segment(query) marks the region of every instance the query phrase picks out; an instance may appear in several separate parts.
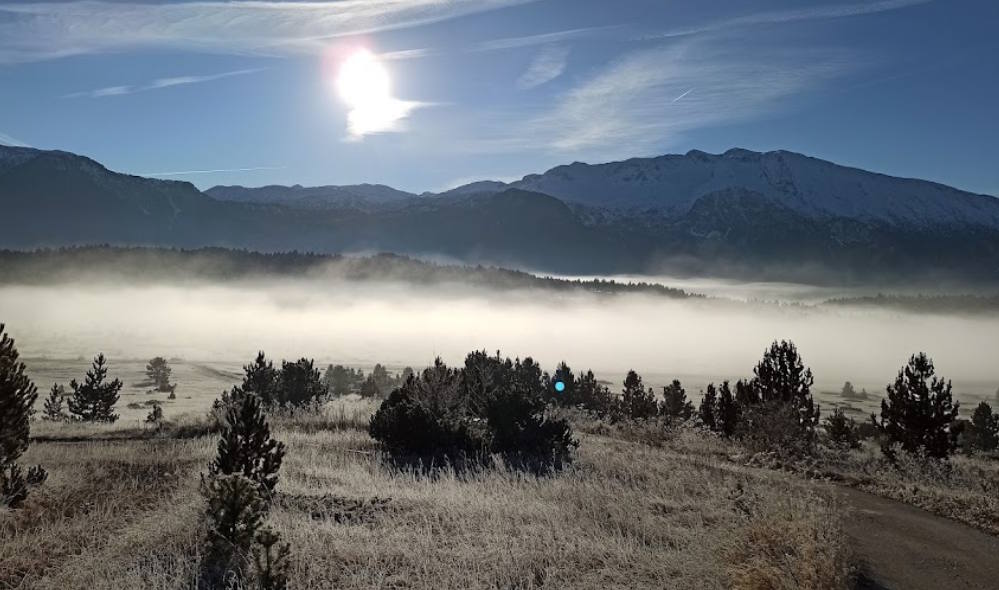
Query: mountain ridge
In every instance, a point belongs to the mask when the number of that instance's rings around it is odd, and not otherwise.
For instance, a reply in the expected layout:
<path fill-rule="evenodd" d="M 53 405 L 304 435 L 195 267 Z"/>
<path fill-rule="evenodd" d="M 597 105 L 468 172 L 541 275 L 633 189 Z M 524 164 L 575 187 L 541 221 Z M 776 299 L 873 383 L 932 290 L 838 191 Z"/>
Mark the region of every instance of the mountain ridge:
<path fill-rule="evenodd" d="M 328 186 L 315 188 L 270 186 L 259 189 L 219 186 L 202 193 L 189 183 L 115 173 L 91 159 L 66 152 L 0 147 L 0 248 L 29 248 L 97 244 L 181 247 L 227 247 L 271 252 L 297 250 L 325 253 L 385 251 L 564 274 L 669 273 L 723 276 L 753 280 L 792 280 L 815 282 L 946 280 L 999 283 L 999 199 L 922 181 L 899 180 L 787 152 L 761 153 L 735 149 L 720 155 L 695 152 L 605 164 L 570 164 L 511 183 L 485 181 L 441 193 L 416 195 L 381 185 Z M 593 194 L 617 194 L 617 204 L 595 199 Z M 910 182 L 918 189 L 911 203 L 904 203 Z M 604 184 L 588 182 L 596 173 Z"/>

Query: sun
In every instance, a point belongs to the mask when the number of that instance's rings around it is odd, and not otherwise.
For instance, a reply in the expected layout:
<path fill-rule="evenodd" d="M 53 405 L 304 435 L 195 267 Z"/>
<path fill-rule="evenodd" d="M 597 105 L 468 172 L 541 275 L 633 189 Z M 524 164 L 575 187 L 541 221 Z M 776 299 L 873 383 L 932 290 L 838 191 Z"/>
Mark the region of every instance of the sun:
<path fill-rule="evenodd" d="M 366 49 L 358 49 L 341 64 L 336 84 L 341 98 L 353 109 L 367 108 L 379 104 L 391 101 L 391 85 L 388 71 L 375 55 Z"/>

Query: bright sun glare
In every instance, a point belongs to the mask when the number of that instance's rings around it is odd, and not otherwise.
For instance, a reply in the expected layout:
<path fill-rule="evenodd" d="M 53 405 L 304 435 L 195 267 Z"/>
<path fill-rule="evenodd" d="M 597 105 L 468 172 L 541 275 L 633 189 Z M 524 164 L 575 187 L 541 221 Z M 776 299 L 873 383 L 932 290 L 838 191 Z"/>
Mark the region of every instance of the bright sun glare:
<path fill-rule="evenodd" d="M 413 103 L 397 100 L 392 96 L 389 72 L 373 53 L 365 49 L 359 49 L 344 60 L 340 67 L 336 82 L 337 89 L 340 96 L 350 109 L 348 116 L 348 128 L 351 136 L 358 138 L 368 134 L 391 130 L 396 121 L 405 117 L 413 107 Z"/>

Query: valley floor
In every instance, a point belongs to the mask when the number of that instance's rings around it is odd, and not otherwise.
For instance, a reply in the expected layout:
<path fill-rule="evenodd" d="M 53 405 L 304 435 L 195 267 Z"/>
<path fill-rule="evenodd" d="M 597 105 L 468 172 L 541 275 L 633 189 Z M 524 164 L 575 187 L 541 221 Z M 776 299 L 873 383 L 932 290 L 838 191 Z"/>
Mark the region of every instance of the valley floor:
<path fill-rule="evenodd" d="M 556 476 L 536 477 L 504 469 L 462 475 L 446 469 L 433 478 L 385 466 L 365 429 L 373 404 L 347 401 L 321 419 L 274 419 L 275 436 L 289 445 L 277 498 L 268 520 L 292 546 L 292 588 L 692 588 L 844 588 L 847 582 L 847 556 L 838 503 L 806 482 L 784 473 L 736 465 L 705 453 L 701 458 L 604 435 L 582 433 L 577 462 Z M 192 588 L 196 577 L 205 529 L 198 479 L 214 452 L 214 437 L 152 438 L 140 430 L 98 428 L 91 441 L 78 427 L 42 424 L 24 462 L 46 466 L 50 480 L 33 492 L 23 510 L 0 515 L 0 588 Z"/>

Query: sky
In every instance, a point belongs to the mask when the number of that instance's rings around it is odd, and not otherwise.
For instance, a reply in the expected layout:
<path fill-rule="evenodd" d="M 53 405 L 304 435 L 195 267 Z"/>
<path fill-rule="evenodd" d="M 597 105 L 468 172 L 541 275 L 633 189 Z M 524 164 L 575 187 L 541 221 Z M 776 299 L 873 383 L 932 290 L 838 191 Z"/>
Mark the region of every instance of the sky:
<path fill-rule="evenodd" d="M 699 149 L 717 154 L 735 146 L 756 150 L 786 149 L 887 174 L 933 180 L 975 192 L 999 195 L 999 3 L 994 0 L 789 0 L 696 2 L 671 0 L 544 0 L 130 1 L 0 2 L 0 143 L 79 152 L 121 172 L 190 181 L 202 188 L 218 185 L 382 183 L 413 192 L 437 191 L 480 179 L 511 180 L 573 161 L 601 162 Z"/>

